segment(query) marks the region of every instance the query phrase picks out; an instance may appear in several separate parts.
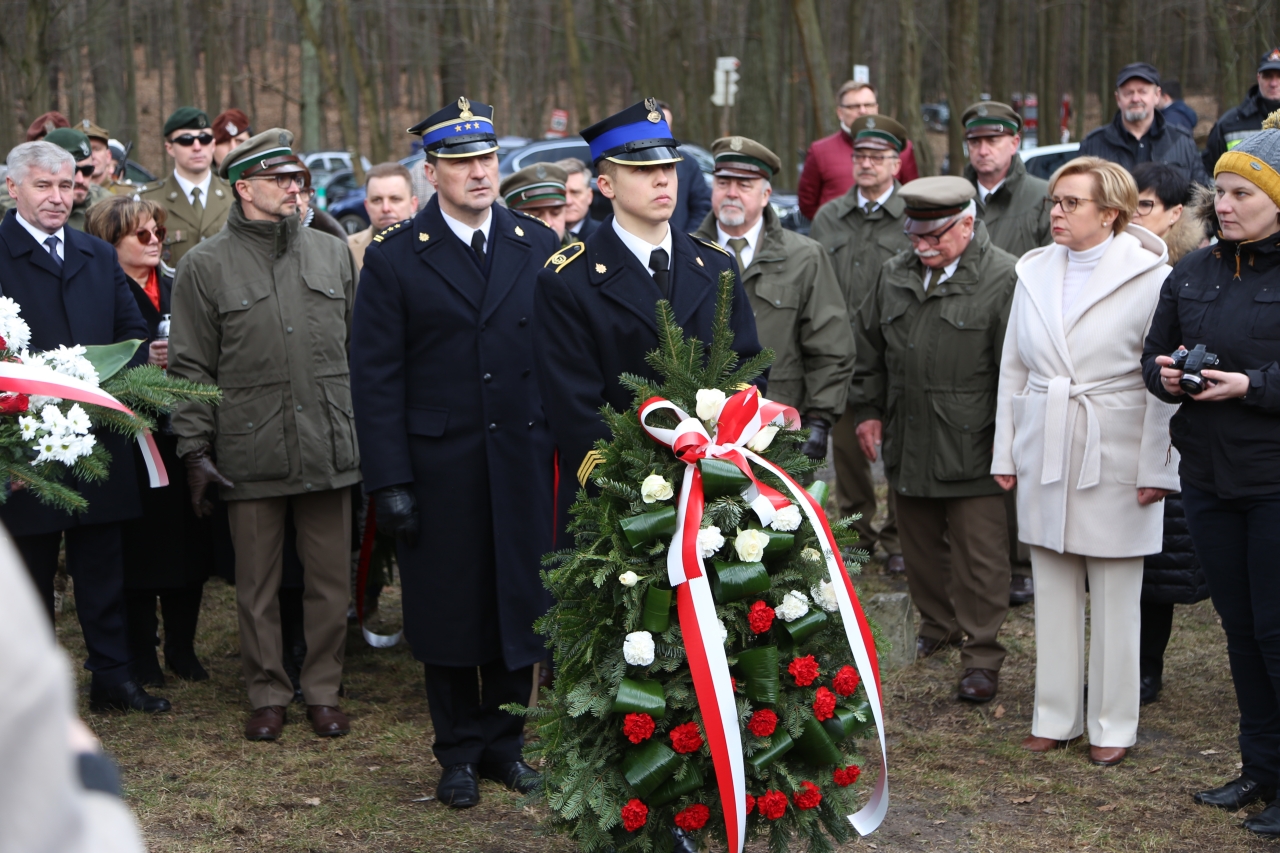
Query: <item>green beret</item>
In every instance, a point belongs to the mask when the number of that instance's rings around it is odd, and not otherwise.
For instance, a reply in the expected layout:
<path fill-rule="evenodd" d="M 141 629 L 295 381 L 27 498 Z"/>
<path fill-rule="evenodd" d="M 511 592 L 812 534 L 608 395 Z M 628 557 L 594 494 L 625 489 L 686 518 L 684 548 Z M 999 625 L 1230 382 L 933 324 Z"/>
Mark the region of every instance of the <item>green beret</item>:
<path fill-rule="evenodd" d="M 865 115 L 856 120 L 850 128 L 854 148 L 877 148 L 901 153 L 906 146 L 907 132 L 904 126 L 890 117 L 879 115 Z"/>
<path fill-rule="evenodd" d="M 711 146 L 715 161 L 714 175 L 727 177 L 772 179 L 781 169 L 781 162 L 779 157 L 765 146 L 754 140 L 739 135 L 717 139 Z"/>
<path fill-rule="evenodd" d="M 509 176 L 500 184 L 500 193 L 509 208 L 520 210 L 563 206 L 566 202 L 566 183 L 568 175 L 567 171 L 561 167 L 550 163 L 539 163 L 525 167 Z"/>
<path fill-rule="evenodd" d="M 166 138 L 174 131 L 181 129 L 205 129 L 210 127 L 210 122 L 206 113 L 198 108 L 191 106 L 185 106 L 177 109 L 168 117 L 163 126 L 163 134 Z"/>
<path fill-rule="evenodd" d="M 219 175 L 233 184 L 240 179 L 261 175 L 270 175 L 302 172 L 306 174 L 308 184 L 310 179 L 309 170 L 292 151 L 293 134 L 285 128 L 271 128 L 251 137 L 228 154 L 223 160 L 219 168 Z"/>
<path fill-rule="evenodd" d="M 81 131 L 69 128 L 59 128 L 49 132 L 43 140 L 61 147 L 73 155 L 77 162 L 90 158 L 92 154 L 92 149 L 88 137 Z"/>
<path fill-rule="evenodd" d="M 976 191 L 972 183 L 960 176 L 933 176 L 914 180 L 902 186 L 898 193 L 905 204 L 906 221 L 904 229 L 910 233 L 927 233 L 933 230 L 939 221 L 963 213 L 975 197 Z"/>
<path fill-rule="evenodd" d="M 1016 135 L 1020 133 L 1023 125 L 1021 116 L 1009 105 L 993 101 L 984 101 L 972 105 L 963 113 L 962 122 L 965 128 L 965 138 L 970 139 L 1003 135 Z"/>

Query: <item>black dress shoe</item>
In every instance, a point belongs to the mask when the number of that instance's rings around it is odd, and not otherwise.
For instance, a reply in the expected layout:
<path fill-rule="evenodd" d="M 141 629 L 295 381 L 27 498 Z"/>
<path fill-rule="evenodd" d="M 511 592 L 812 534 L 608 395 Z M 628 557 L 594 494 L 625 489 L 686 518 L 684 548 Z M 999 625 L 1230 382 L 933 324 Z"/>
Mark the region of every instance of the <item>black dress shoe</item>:
<path fill-rule="evenodd" d="M 542 776 L 522 760 L 512 762 L 504 763 L 482 763 L 479 768 L 481 778 L 497 782 L 511 790 L 521 794 L 527 794 L 541 785 Z"/>
<path fill-rule="evenodd" d="M 171 704 L 167 699 L 151 696 L 134 681 L 128 681 L 114 687 L 90 686 L 90 708 L 93 712 L 98 713 L 115 710 L 125 711 L 134 710 L 150 713 L 165 712 L 171 710 Z"/>
<path fill-rule="evenodd" d="M 165 677 L 157 658 L 154 649 L 150 649 L 148 653 L 135 654 L 130 666 L 130 670 L 136 683 L 142 687 L 161 686 L 165 685 Z"/>
<path fill-rule="evenodd" d="M 1160 676 L 1148 675 L 1140 677 L 1140 704 L 1144 705 L 1152 703 L 1157 700 L 1162 687 L 1162 679 Z"/>
<path fill-rule="evenodd" d="M 438 801 L 454 808 L 468 808 L 479 804 L 479 791 L 476 764 L 457 764 L 444 768 L 442 776 L 437 788 L 436 796 Z"/>
<path fill-rule="evenodd" d="M 1244 820 L 1242 826 L 1255 834 L 1270 837 L 1280 837 L 1280 804 L 1271 803 L 1260 813 Z"/>
<path fill-rule="evenodd" d="M 1276 788 L 1263 786 L 1246 776 L 1242 776 L 1215 789 L 1194 793 L 1193 798 L 1197 804 L 1213 806 L 1230 811 L 1234 811 L 1258 801 L 1270 801 L 1276 797 Z"/>
<path fill-rule="evenodd" d="M 674 841 L 673 853 L 700 853 L 699 848 L 694 840 L 692 836 L 679 827 L 672 827 L 671 830 Z"/>
<path fill-rule="evenodd" d="M 193 650 L 172 650 L 165 648 L 165 662 L 170 671 L 181 679 L 188 681 L 205 681 L 211 677 L 199 661 Z"/>
<path fill-rule="evenodd" d="M 1017 606 L 1031 602 L 1034 598 L 1034 586 L 1032 577 L 1024 575 L 1012 575 L 1010 589 L 1010 606 Z"/>

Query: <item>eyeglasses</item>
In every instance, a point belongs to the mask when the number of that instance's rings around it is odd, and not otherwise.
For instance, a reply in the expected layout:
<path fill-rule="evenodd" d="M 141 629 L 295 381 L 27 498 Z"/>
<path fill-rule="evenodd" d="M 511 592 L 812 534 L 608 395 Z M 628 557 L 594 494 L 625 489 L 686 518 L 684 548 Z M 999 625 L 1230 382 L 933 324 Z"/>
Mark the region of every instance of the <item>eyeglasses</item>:
<path fill-rule="evenodd" d="M 74 170 L 82 176 L 87 178 L 92 176 L 95 170 L 95 166 L 91 164 L 87 164 L 83 165 L 77 165 Z"/>
<path fill-rule="evenodd" d="M 869 103 L 865 103 L 839 104 L 839 108 L 848 111 L 864 109 L 876 110 L 878 107 L 878 102 L 871 102 Z"/>
<path fill-rule="evenodd" d="M 185 147 L 191 147 L 194 143 L 198 142 L 203 146 L 208 146 L 212 144 L 214 140 L 214 136 L 207 132 L 197 135 L 189 134 L 185 134 L 169 139 L 170 142 Z"/>
<path fill-rule="evenodd" d="M 148 229 L 141 229 L 136 232 L 135 235 L 141 245 L 148 245 L 152 240 L 153 236 L 157 243 L 163 244 L 167 234 L 167 229 L 163 226 L 157 226 L 154 230 Z"/>
<path fill-rule="evenodd" d="M 861 153 L 856 151 L 852 154 L 854 163 L 863 162 L 880 163 L 898 156 L 893 154 L 875 154 Z"/>
<path fill-rule="evenodd" d="M 1049 196 L 1044 198 L 1042 203 L 1045 210 L 1049 212 L 1056 206 L 1061 205 L 1064 212 L 1069 214 L 1075 212 L 1079 204 L 1083 202 L 1097 203 L 1095 200 L 1087 198 L 1081 198 L 1070 196 L 1054 197 L 1056 196 Z"/>
<path fill-rule="evenodd" d="M 904 231 L 908 239 L 913 242 L 923 242 L 935 247 L 939 244 L 942 237 L 959 223 L 965 217 L 959 217 L 953 221 L 939 232 L 927 234 L 916 234 Z"/>
<path fill-rule="evenodd" d="M 1137 209 L 1138 215 L 1145 216 L 1150 214 L 1154 209 L 1156 201 L 1147 199 L 1148 200 L 1139 200 L 1137 204 Z"/>
<path fill-rule="evenodd" d="M 262 181 L 273 180 L 279 189 L 288 189 L 293 183 L 297 184 L 300 190 L 305 190 L 309 189 L 309 185 L 307 177 L 302 173 L 286 173 L 281 174 L 258 176 L 247 179 L 250 180 L 260 180 Z"/>

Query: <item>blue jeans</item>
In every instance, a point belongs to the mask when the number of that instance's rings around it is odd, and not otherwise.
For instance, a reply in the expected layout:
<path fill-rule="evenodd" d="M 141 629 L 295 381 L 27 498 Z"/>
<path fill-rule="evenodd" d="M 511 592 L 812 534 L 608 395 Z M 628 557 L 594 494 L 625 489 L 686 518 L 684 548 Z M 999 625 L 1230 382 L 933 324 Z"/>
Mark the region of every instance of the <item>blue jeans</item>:
<path fill-rule="evenodd" d="M 1226 634 L 1230 665 L 1240 714 L 1239 742 L 1243 774 L 1263 785 L 1273 787 L 1280 785 L 1280 494 L 1227 500 L 1183 482 L 1183 504 L 1192 539 L 1207 579 L 1212 599 Z"/>

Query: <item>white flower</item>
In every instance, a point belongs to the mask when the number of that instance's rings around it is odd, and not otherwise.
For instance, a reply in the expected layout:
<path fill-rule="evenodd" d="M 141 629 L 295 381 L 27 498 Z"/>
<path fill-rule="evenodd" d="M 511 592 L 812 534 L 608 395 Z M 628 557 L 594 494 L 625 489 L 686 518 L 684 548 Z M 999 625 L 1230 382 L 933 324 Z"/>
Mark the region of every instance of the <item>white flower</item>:
<path fill-rule="evenodd" d="M 793 590 L 788 592 L 775 610 L 775 614 L 785 622 L 792 622 L 806 614 L 810 610 L 808 597 L 801 592 Z"/>
<path fill-rule="evenodd" d="M 20 306 L 13 300 L 7 297 L 0 297 L 0 335 L 4 340 L 6 349 L 15 352 L 23 350 L 30 344 L 30 330 L 28 325 L 20 316 Z"/>
<path fill-rule="evenodd" d="M 30 441 L 35 438 L 42 427 L 41 421 L 33 417 L 24 415 L 18 417 L 18 422 L 21 429 L 21 436 L 24 441 Z"/>
<path fill-rule="evenodd" d="M 806 547 L 800 552 L 800 557 L 807 562 L 814 563 L 819 563 L 823 560 L 821 552 L 812 547 Z"/>
<path fill-rule="evenodd" d="M 784 532 L 796 530 L 800 526 L 802 519 L 800 509 L 796 505 L 792 504 L 784 508 L 775 512 L 774 518 L 770 525 L 774 530 Z"/>
<path fill-rule="evenodd" d="M 645 630 L 628 634 L 625 639 L 623 648 L 624 658 L 628 664 L 638 666 L 647 666 L 653 664 L 655 657 L 655 645 L 651 634 Z"/>
<path fill-rule="evenodd" d="M 696 394 L 696 412 L 698 417 L 705 421 L 715 420 L 726 399 L 725 393 L 718 389 L 699 389 Z"/>
<path fill-rule="evenodd" d="M 69 428 L 77 434 L 82 435 L 86 434 L 91 429 L 92 424 L 87 414 L 78 403 L 72 405 L 66 417 L 66 422 Z"/>
<path fill-rule="evenodd" d="M 61 411 L 54 405 L 44 405 L 41 410 L 41 416 L 44 428 L 53 433 L 62 433 L 66 428 L 67 420 Z"/>
<path fill-rule="evenodd" d="M 670 499 L 674 495 L 672 484 L 659 474 L 651 474 L 642 482 L 641 493 L 644 503 L 652 503 Z"/>
<path fill-rule="evenodd" d="M 759 562 L 763 556 L 764 550 L 770 540 L 766 533 L 760 530 L 748 529 L 739 532 L 733 543 L 739 558 L 746 562 Z"/>
<path fill-rule="evenodd" d="M 61 374 L 80 379 L 96 387 L 99 383 L 97 371 L 89 361 L 84 357 L 87 352 L 83 346 L 76 345 L 72 347 L 61 346 L 56 349 L 43 352 L 34 357 L 40 360 L 48 367 Z"/>
<path fill-rule="evenodd" d="M 727 628 L 722 619 L 717 619 L 719 637 L 721 644 L 727 643 L 728 635 Z"/>
<path fill-rule="evenodd" d="M 59 443 L 57 439 L 50 436 L 46 436 L 35 445 L 38 455 L 35 461 L 37 464 L 45 461 L 56 460 L 56 455 L 59 451 Z"/>
<path fill-rule="evenodd" d="M 700 530 L 697 536 L 697 545 L 701 557 L 705 559 L 711 557 L 724 546 L 725 540 L 718 526 L 710 526 Z"/>
<path fill-rule="evenodd" d="M 633 571 L 626 571 L 618 576 L 618 580 L 624 587 L 631 587 L 635 586 L 639 579 L 637 574 Z"/>
<path fill-rule="evenodd" d="M 747 448 L 755 452 L 760 453 L 766 450 L 770 445 L 779 430 L 777 426 L 769 425 L 761 428 L 751 439 L 747 444 Z"/>
<path fill-rule="evenodd" d="M 838 612 L 839 606 L 838 601 L 832 583 L 825 581 L 821 581 L 819 585 L 812 587 L 810 591 L 814 602 L 824 610 L 830 613 Z"/>

